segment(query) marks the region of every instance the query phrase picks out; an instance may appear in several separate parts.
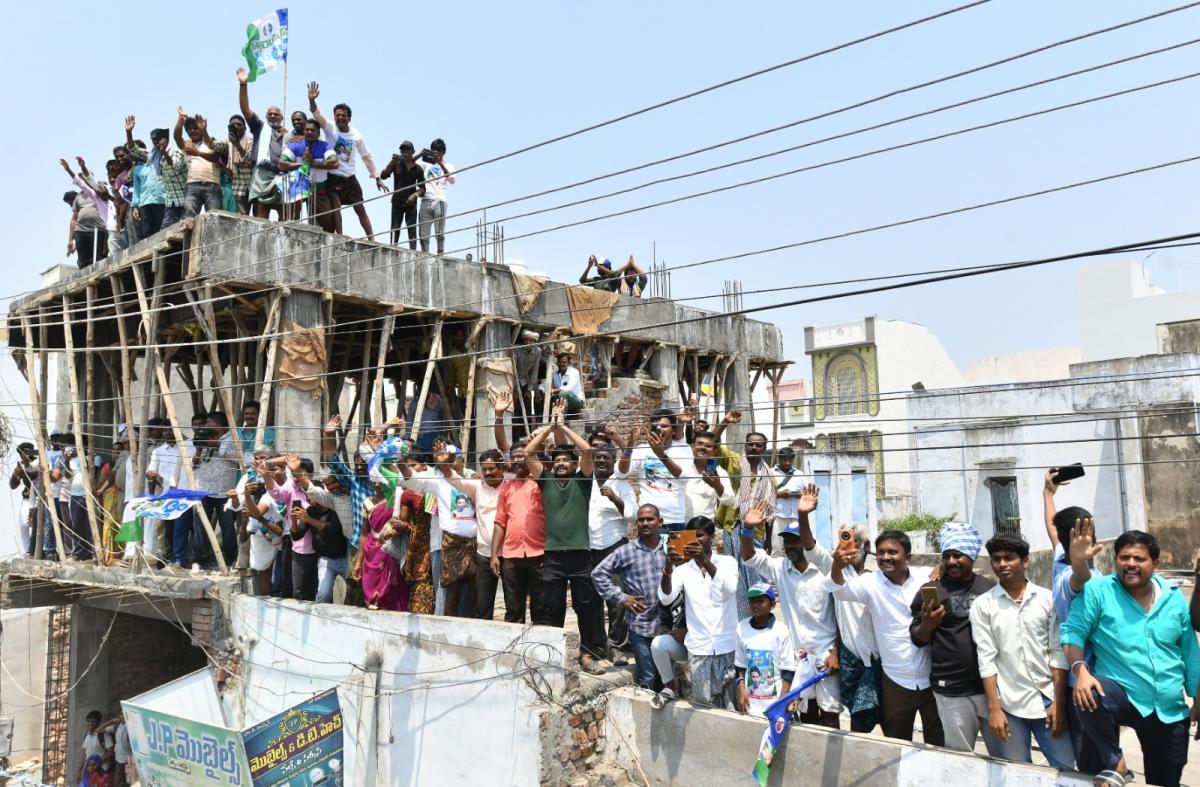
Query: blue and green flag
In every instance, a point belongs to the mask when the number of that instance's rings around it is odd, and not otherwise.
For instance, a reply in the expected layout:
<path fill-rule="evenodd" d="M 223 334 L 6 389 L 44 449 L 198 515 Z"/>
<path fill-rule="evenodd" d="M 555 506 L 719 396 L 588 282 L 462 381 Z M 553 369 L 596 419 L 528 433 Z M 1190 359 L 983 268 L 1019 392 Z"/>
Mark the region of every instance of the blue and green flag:
<path fill-rule="evenodd" d="M 768 725 L 761 742 L 757 760 L 751 774 L 761 787 L 766 787 L 768 780 L 770 767 L 776 752 L 782 744 L 790 725 L 790 715 L 789 706 L 800 698 L 805 691 L 829 674 L 824 671 L 820 671 L 773 702 L 764 712 Z"/>
<path fill-rule="evenodd" d="M 286 64 L 288 41 L 288 9 L 279 9 L 247 25 L 247 42 L 243 48 L 242 53 L 248 64 L 249 82 L 254 82 L 259 75 L 274 69 L 281 64 Z"/>

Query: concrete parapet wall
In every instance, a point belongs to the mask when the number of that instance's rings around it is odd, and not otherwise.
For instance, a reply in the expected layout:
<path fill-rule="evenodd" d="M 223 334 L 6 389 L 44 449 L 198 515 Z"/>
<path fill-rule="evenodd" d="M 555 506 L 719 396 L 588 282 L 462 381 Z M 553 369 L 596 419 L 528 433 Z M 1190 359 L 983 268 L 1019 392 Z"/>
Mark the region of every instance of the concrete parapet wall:
<path fill-rule="evenodd" d="M 236 675 L 224 685 L 227 718 L 237 726 L 248 726 L 283 710 L 318 691 L 337 685 L 346 722 L 348 785 L 440 785 L 463 784 L 536 785 L 544 782 L 551 756 L 559 767 L 551 772 L 574 774 L 586 744 L 580 740 L 575 760 L 559 761 L 559 738 L 570 730 L 569 711 L 557 705 L 576 681 L 570 655 L 573 635 L 561 629 L 380 611 L 236 595 L 230 602 L 231 643 L 241 658 Z M 566 726 L 544 716 L 549 713 L 569 715 Z M 544 749 L 542 732 L 550 732 Z"/>
<path fill-rule="evenodd" d="M 923 787 L 943 784 L 982 787 L 1019 784 L 1023 787 L 1087 787 L 1091 781 L 1080 775 L 1032 765 L 1002 762 L 946 750 L 805 725 L 794 725 L 772 766 L 770 784 L 819 784 L 825 787 L 860 785 L 896 785 L 900 787 Z M 648 693 L 623 688 L 610 694 L 605 719 L 609 754 L 632 774 L 644 775 L 652 785 L 748 784 L 766 722 L 725 711 L 698 709 L 679 701 L 657 711 L 651 709 Z"/>

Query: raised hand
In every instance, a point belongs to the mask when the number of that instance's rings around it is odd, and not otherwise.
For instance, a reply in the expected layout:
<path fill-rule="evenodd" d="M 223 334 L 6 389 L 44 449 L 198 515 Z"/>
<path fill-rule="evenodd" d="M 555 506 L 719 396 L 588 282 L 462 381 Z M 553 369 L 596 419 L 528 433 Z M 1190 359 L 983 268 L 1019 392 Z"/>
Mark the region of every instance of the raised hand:
<path fill-rule="evenodd" d="M 324 434 L 333 435 L 341 426 L 343 422 L 340 414 L 334 414 L 324 428 Z"/>
<path fill-rule="evenodd" d="M 248 80 L 249 76 L 247 69 L 243 67 L 239 67 L 236 72 L 237 77 L 240 84 L 244 85 L 248 84 Z"/>
<path fill-rule="evenodd" d="M 136 120 L 134 115 L 130 115 L 125 118 L 124 127 L 127 133 L 132 133 L 136 125 Z"/>
<path fill-rule="evenodd" d="M 561 398 L 552 405 L 552 419 L 557 422 L 562 422 L 565 416 L 566 408 L 566 400 Z"/>
<path fill-rule="evenodd" d="M 742 412 L 735 410 L 729 412 L 724 416 L 723 421 L 726 425 L 731 425 L 740 423 L 742 419 Z"/>
<path fill-rule="evenodd" d="M 177 108 L 179 120 L 184 121 L 188 118 L 188 114 L 181 105 Z"/>
<path fill-rule="evenodd" d="M 797 505 L 798 513 L 808 514 L 816 510 L 818 503 L 820 489 L 814 484 L 808 484 L 801 489 Z"/>
<path fill-rule="evenodd" d="M 1103 547 L 1094 541 L 1094 518 L 1078 518 L 1072 528 L 1068 552 L 1070 562 L 1088 562 L 1102 551 Z"/>
<path fill-rule="evenodd" d="M 60 159 L 60 164 L 68 175 L 73 178 L 74 174 L 70 167 L 69 163 L 64 159 Z"/>
<path fill-rule="evenodd" d="M 669 444 L 669 439 L 665 433 L 657 429 L 651 429 L 648 433 L 646 438 L 649 446 L 656 455 L 661 456 Z"/>
<path fill-rule="evenodd" d="M 205 118 L 198 114 L 195 117 L 196 124 L 198 129 L 202 135 L 207 135 L 207 122 Z"/>
<path fill-rule="evenodd" d="M 1052 495 L 1056 493 L 1059 487 L 1070 483 L 1069 481 L 1065 481 L 1060 484 L 1056 479 L 1058 474 L 1058 468 L 1051 468 L 1046 471 L 1044 478 L 1044 489 Z"/>
<path fill-rule="evenodd" d="M 511 390 L 503 390 L 498 393 L 496 399 L 494 407 L 495 411 L 497 417 L 501 416 L 511 408 L 513 401 L 513 396 Z"/>
<path fill-rule="evenodd" d="M 746 512 L 742 518 L 742 525 L 748 528 L 754 528 L 764 523 L 770 507 L 766 501 L 758 501 L 751 509 Z"/>
<path fill-rule="evenodd" d="M 307 94 L 310 101 L 315 101 L 319 96 L 320 92 L 319 85 L 316 81 L 308 82 Z"/>

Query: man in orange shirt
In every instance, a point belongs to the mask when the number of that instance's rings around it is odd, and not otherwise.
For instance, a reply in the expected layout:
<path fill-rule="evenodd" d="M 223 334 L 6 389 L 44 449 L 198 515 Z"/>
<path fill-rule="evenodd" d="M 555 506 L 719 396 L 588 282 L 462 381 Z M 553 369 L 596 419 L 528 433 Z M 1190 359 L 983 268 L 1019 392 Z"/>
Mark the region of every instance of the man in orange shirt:
<path fill-rule="evenodd" d="M 513 445 L 509 453 L 510 468 L 516 477 L 504 482 L 498 499 L 490 565 L 493 574 L 500 577 L 505 603 L 505 621 L 512 623 L 524 623 L 527 598 L 531 621 L 535 625 L 547 625 L 542 603 L 541 578 L 545 547 L 545 518 L 538 481 L 531 477 L 525 454 L 525 441 Z M 551 427 L 547 426 L 535 433 L 535 437 L 548 431 Z"/>

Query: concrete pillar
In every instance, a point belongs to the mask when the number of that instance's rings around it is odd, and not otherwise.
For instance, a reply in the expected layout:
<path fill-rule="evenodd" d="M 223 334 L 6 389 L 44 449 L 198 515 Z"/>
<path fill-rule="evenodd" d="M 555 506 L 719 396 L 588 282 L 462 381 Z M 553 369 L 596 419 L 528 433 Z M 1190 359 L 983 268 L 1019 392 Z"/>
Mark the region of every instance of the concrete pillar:
<path fill-rule="evenodd" d="M 660 345 L 648 364 L 648 371 L 651 378 L 665 385 L 662 400 L 662 407 L 678 410 L 682 404 L 680 400 L 678 384 L 679 374 L 679 356 L 677 348 L 667 345 Z"/>
<path fill-rule="evenodd" d="M 754 430 L 750 425 L 749 408 L 753 407 L 750 390 L 749 358 L 744 355 L 737 355 L 726 374 L 724 394 L 726 405 L 724 410 L 739 409 L 743 412 L 743 421 L 728 428 L 723 437 L 723 445 L 735 450 L 741 450 L 747 433 Z"/>
<path fill-rule="evenodd" d="M 86 714 L 97 709 L 106 720 L 118 708 L 109 706 L 108 684 L 109 664 L 112 648 L 106 646 L 106 635 L 113 623 L 114 612 L 76 603 L 71 609 L 69 655 L 70 686 L 74 687 L 68 697 L 68 746 L 66 758 L 66 770 L 69 780 L 74 777 L 79 761 Z"/>
<path fill-rule="evenodd" d="M 475 382 L 475 398 L 472 419 L 474 423 L 474 451 L 478 453 L 497 447 L 492 427 L 495 417 L 495 409 L 487 394 L 486 387 L 487 377 L 477 368 Z M 494 321 L 486 323 L 480 332 L 477 349 L 482 353 L 477 359 L 507 357 L 512 335 L 512 325 Z"/>
<path fill-rule="evenodd" d="M 301 456 L 317 460 L 320 454 L 320 428 L 322 424 L 322 397 L 320 391 L 307 391 L 279 384 L 278 375 L 276 371 L 273 395 L 275 405 L 276 447 L 279 451 L 297 453 Z M 286 297 L 282 306 L 281 328 L 289 322 L 303 328 L 323 327 L 323 313 L 320 294 L 301 291 L 291 291 Z M 283 351 L 281 347 L 276 349 L 275 362 L 276 370 L 283 359 Z M 267 404 L 263 402 L 264 414 Z"/>

